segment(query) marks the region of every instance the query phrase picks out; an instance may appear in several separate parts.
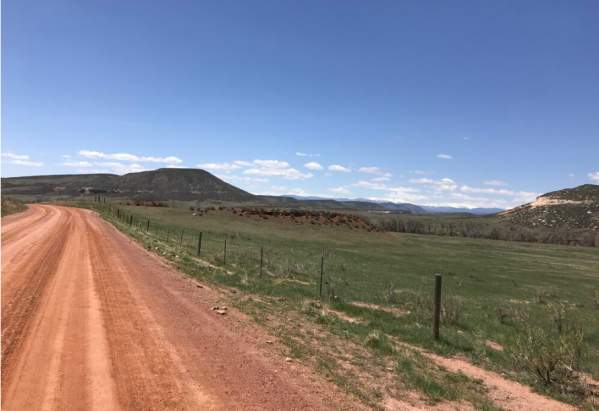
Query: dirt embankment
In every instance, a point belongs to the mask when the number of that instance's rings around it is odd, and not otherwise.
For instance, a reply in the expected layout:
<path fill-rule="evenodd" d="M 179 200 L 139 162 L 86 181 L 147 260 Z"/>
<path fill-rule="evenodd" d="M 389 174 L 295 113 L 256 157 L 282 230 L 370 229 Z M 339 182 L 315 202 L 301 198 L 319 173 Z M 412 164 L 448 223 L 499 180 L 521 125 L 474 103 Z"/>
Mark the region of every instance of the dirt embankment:
<path fill-rule="evenodd" d="M 252 218 L 260 220 L 269 220 L 286 222 L 309 225 L 322 226 L 344 227 L 355 230 L 375 231 L 378 229 L 366 219 L 359 215 L 334 211 L 291 209 L 272 209 L 245 207 L 222 208 L 212 207 L 207 208 L 196 208 L 194 215 L 201 216 L 214 211 L 228 212 L 238 216 Z"/>

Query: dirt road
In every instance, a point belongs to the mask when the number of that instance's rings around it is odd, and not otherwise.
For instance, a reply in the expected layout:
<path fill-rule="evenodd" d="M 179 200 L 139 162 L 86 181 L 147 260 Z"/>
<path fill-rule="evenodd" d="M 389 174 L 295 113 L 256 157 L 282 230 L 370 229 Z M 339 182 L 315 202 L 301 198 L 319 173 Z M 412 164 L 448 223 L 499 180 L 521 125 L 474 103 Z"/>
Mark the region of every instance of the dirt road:
<path fill-rule="evenodd" d="M 261 348 L 264 336 L 238 314 L 219 316 L 210 309 L 218 295 L 172 269 L 102 220 L 91 211 L 55 206 L 33 205 L 25 212 L 2 219 L 2 263 L 2 410 L 91 409 L 105 410 L 126 409 L 277 409 L 316 409 L 349 408 L 342 394 L 295 363 L 289 363 Z"/>

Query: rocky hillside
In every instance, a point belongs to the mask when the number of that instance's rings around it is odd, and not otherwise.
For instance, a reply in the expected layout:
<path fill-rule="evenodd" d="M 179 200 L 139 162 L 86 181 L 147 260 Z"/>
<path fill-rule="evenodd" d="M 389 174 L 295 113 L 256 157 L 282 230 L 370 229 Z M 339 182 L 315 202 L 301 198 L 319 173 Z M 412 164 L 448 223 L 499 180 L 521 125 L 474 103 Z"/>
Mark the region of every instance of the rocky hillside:
<path fill-rule="evenodd" d="M 499 214 L 505 220 L 519 225 L 532 228 L 537 227 L 599 230 L 599 185 L 586 184 L 576 187 L 548 193 L 538 197 L 535 201 Z"/>
<path fill-rule="evenodd" d="M 38 197 L 68 197 L 99 194 L 116 197 L 124 197 L 148 200 L 203 200 L 242 201 L 254 199 L 253 195 L 229 184 L 203 170 L 195 169 L 182 169 L 165 168 L 156 170 L 125 174 L 121 176 L 110 174 L 92 174 L 60 175 L 2 178 L 2 190 L 3 194 Z"/>

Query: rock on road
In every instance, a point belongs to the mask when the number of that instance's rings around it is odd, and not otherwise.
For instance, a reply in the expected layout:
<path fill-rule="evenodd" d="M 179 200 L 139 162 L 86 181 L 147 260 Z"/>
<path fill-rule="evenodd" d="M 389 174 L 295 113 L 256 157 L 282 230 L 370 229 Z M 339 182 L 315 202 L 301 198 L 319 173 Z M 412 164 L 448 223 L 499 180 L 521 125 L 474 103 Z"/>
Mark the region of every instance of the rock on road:
<path fill-rule="evenodd" d="M 252 338 L 233 326 L 234 316 L 222 317 L 215 315 L 201 292 L 207 292 L 148 252 L 89 210 L 45 205 L 31 205 L 27 211 L 3 218 L 1 230 L 2 364 L 2 410 L 88 409 L 92 410 L 147 409 L 258 409 L 263 410 L 352 408 L 338 390 L 312 375 L 264 353 Z"/>

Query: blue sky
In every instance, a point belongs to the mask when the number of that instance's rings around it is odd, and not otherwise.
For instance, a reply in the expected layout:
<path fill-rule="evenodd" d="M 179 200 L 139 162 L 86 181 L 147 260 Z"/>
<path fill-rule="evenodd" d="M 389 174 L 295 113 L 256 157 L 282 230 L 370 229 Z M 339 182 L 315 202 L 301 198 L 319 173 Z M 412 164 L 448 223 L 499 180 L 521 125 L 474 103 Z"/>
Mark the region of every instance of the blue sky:
<path fill-rule="evenodd" d="M 127 172 L 167 166 L 201 167 L 253 193 L 290 194 L 367 198 L 435 205 L 512 207 L 551 190 L 599 181 L 599 2 L 595 1 L 338 1 L 160 1 L 50 1 L 7 0 L 2 3 L 2 176 L 91 172 Z"/>

